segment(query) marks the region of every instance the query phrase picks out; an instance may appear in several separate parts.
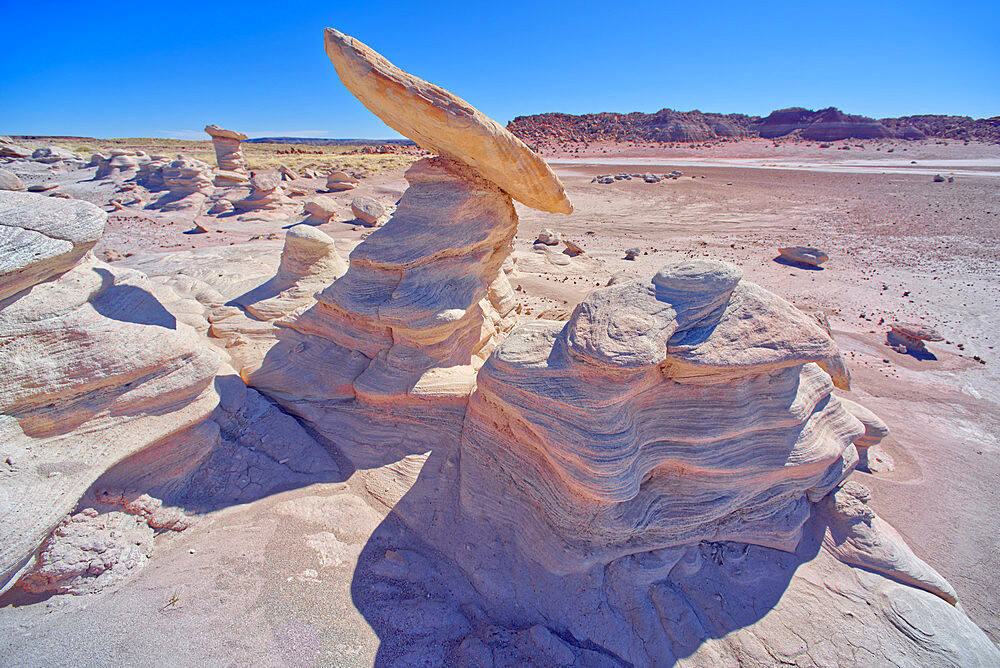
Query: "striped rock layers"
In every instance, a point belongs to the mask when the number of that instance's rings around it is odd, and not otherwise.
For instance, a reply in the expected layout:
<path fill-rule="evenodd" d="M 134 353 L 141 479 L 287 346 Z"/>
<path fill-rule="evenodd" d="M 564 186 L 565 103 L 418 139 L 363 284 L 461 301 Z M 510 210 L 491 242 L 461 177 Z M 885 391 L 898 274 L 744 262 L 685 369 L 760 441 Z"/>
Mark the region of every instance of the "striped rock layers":
<path fill-rule="evenodd" d="M 216 155 L 218 168 L 222 170 L 242 173 L 246 172 L 246 165 L 240 143 L 247 138 L 245 134 L 221 128 L 215 125 L 206 125 L 205 132 L 210 135 Z"/>
<path fill-rule="evenodd" d="M 397 407 L 434 400 L 464 405 L 474 383 L 477 370 L 512 323 L 506 317 L 514 307 L 513 293 L 500 267 L 509 254 L 518 222 L 510 197 L 461 163 L 443 158 L 427 158 L 415 163 L 406 176 L 410 184 L 389 221 L 370 235 L 351 253 L 348 271 L 319 295 L 315 306 L 283 323 L 278 342 L 249 382 L 301 416 L 312 405 L 359 400 L 368 406 Z"/>
<path fill-rule="evenodd" d="M 580 569 L 628 554 L 695 543 L 730 540 L 793 551 L 812 505 L 842 481 L 858 460 L 853 442 L 863 427 L 831 396 L 832 381 L 814 362 L 837 355 L 836 345 L 821 327 L 779 297 L 741 279 L 740 269 L 720 262 L 689 261 L 663 269 L 649 282 L 622 283 L 593 293 L 577 307 L 568 323 L 539 321 L 517 329 L 497 349 L 480 372 L 463 431 L 461 495 L 463 510 L 514 527 L 526 553 L 556 572 Z"/>
<path fill-rule="evenodd" d="M 12 257 L 34 259 L 15 276 L 14 288 L 24 288 L 24 279 L 34 284 L 0 301 L 0 460 L 0 549 L 0 592 L 13 584 L 21 574 L 33 566 L 35 551 L 96 479 L 115 464 L 155 442 L 206 418 L 219 402 L 213 381 L 222 361 L 219 354 L 203 344 L 195 329 L 178 322 L 152 295 L 149 280 L 137 271 L 112 267 L 84 253 L 101 235 L 106 214 L 92 205 L 77 201 L 59 204 L 41 195 L 12 193 L 0 211 L 0 229 L 15 226 L 23 232 L 4 240 L 13 247 Z"/>

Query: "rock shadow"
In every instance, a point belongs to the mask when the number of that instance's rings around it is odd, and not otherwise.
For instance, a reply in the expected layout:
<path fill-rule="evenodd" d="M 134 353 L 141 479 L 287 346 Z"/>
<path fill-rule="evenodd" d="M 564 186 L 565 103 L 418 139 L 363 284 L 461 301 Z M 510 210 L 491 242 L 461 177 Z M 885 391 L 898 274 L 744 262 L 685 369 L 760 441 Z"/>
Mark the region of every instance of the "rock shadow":
<path fill-rule="evenodd" d="M 176 318 L 148 291 L 138 287 L 126 284 L 115 284 L 115 276 L 106 269 L 98 267 L 93 269 L 101 278 L 101 286 L 90 302 L 96 311 L 105 317 L 123 322 L 162 327 L 168 329 L 176 329 L 177 325 Z"/>
<path fill-rule="evenodd" d="M 757 622 L 778 604 L 799 566 L 814 559 L 821 547 L 822 527 L 806 525 L 796 553 L 732 542 L 708 542 L 628 556 L 578 573 L 559 574 L 548 571 L 521 552 L 511 531 L 461 511 L 458 488 L 460 457 L 458 442 L 439 444 L 430 455 L 416 481 L 367 541 L 358 561 L 350 590 L 354 604 L 381 639 L 375 665 L 570 665 L 603 666 L 670 665 L 693 654 L 702 644 Z"/>

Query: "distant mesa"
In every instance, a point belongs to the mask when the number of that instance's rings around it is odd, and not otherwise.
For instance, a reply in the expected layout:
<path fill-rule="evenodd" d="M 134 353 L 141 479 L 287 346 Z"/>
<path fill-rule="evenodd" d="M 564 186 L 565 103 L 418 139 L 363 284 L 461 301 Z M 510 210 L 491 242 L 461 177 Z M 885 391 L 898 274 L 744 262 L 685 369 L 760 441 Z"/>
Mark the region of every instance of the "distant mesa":
<path fill-rule="evenodd" d="M 761 120 L 757 126 L 758 135 L 765 138 L 776 138 L 796 133 L 804 139 L 819 141 L 833 141 L 851 137 L 861 139 L 889 138 L 893 134 L 877 120 L 862 116 L 845 114 L 833 106 L 819 111 L 813 111 L 802 108 L 791 108 L 772 112 L 769 116 Z"/>
<path fill-rule="evenodd" d="M 836 141 L 849 138 L 866 139 L 894 138 L 908 140 L 930 138 L 1000 142 L 1000 116 L 984 119 L 959 116 L 929 115 L 877 119 L 845 113 L 834 107 L 813 111 L 799 106 L 775 111 L 765 118 L 737 113 L 723 114 L 696 111 L 683 112 L 667 109 L 649 114 L 640 112 L 575 115 L 560 113 L 547 113 L 513 118 L 506 128 L 528 143 L 550 140 L 569 142 L 634 142 L 689 143 L 711 141 L 727 141 L 752 137 L 776 138 L 793 136 L 812 141 Z"/>

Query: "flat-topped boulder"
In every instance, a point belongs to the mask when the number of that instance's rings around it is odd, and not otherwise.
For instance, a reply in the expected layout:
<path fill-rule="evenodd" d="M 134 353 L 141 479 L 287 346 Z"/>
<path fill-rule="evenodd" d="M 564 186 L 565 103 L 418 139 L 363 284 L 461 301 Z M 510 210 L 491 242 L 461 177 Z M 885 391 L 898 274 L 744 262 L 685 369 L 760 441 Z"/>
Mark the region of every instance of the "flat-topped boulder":
<path fill-rule="evenodd" d="M 29 287 L 57 276 L 72 268 L 102 237 L 107 213 L 87 202 L 52 198 L 34 194 L 6 191 L 0 191 L 0 302 Z"/>
<path fill-rule="evenodd" d="M 792 246 L 779 248 L 780 258 L 787 262 L 801 266 L 810 267 L 818 267 L 827 261 L 829 257 L 827 253 L 817 248 L 809 246 Z"/>
<path fill-rule="evenodd" d="M 944 338 L 933 328 L 922 323 L 904 322 L 897 322 L 892 325 L 887 337 L 887 344 L 898 352 L 912 354 L 920 356 L 929 354 L 926 347 L 925 342 L 930 341 L 940 341 Z"/>
<path fill-rule="evenodd" d="M 332 28 L 325 30 L 326 51 L 344 84 L 362 103 L 391 127 L 416 142 L 421 148 L 465 163 L 520 202 L 543 211 L 568 214 L 573 210 L 562 183 L 545 162 L 510 132 L 463 100 L 440 87 L 404 72 L 365 44 Z"/>

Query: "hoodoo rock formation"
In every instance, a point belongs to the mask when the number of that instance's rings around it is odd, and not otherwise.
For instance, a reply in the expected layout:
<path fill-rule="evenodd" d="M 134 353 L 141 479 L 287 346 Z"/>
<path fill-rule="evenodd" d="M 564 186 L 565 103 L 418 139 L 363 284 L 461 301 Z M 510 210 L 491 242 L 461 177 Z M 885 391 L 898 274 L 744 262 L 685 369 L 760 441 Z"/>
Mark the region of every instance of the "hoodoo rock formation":
<path fill-rule="evenodd" d="M 184 640 L 194 624 L 216 625 L 191 642 L 213 644 L 211 661 L 263 628 L 239 660 L 288 644 L 292 663 L 313 664 L 334 642 L 381 665 L 549 665 L 606 666 L 713 665 L 999 665 L 1000 652 L 961 609 L 955 589 L 876 514 L 854 468 L 884 461 L 871 451 L 889 432 L 876 415 L 832 391 L 850 392 L 850 373 L 827 324 L 752 282 L 734 264 L 702 259 L 669 263 L 649 279 L 594 280 L 597 240 L 577 243 L 543 228 L 531 250 L 512 251 L 519 223 L 514 200 L 550 214 L 574 211 L 563 185 L 545 162 L 515 136 L 451 93 L 402 71 L 357 40 L 327 28 L 325 48 L 344 84 L 386 123 L 435 154 L 413 162 L 395 208 L 355 198 L 352 213 L 378 227 L 335 240 L 317 228 L 349 207 L 338 195 L 315 197 L 304 207 L 308 222 L 287 227 L 280 261 L 275 230 L 261 225 L 261 246 L 216 245 L 118 258 L 109 266 L 92 255 L 108 216 L 91 204 L 0 190 L 0 592 L 18 583 L 21 595 L 84 594 L 124 583 L 166 542 L 168 558 L 138 587 L 95 600 L 81 629 L 104 628 L 158 607 Z M 239 135 L 210 126 L 221 172 L 197 160 L 121 152 L 92 161 L 104 190 L 142 202 L 138 187 L 168 191 L 152 206 L 201 224 L 205 207 L 246 224 L 302 212 L 297 174 L 287 170 L 240 174 Z M 585 281 L 589 293 L 576 305 L 549 309 L 533 322 L 508 281 L 534 267 Z M 700 131 L 743 137 L 751 119 L 699 115 Z M 63 149 L 42 149 L 36 159 L 54 174 L 79 159 Z M 326 181 L 333 193 L 358 187 L 354 176 L 333 172 Z M 29 603 L 9 613 L 33 622 L 51 611 Z M 75 626 L 54 633 L 40 621 L 38 639 L 81 636 Z M 937 333 L 899 324 L 894 329 L 919 342 Z M 662 113 L 664 137 L 688 132 Z M 643 188 L 658 176 L 622 173 Z M 626 252 L 642 266 L 647 252 L 637 246 Z M 377 181 L 361 191 L 398 194 Z"/>
<path fill-rule="evenodd" d="M 246 165 L 240 143 L 248 138 L 245 134 L 221 128 L 215 125 L 206 125 L 205 132 L 210 135 L 216 155 L 217 165 L 220 170 L 236 172 L 246 172 Z"/>
<path fill-rule="evenodd" d="M 249 382 L 314 424 L 322 432 L 343 437 L 343 413 L 401 411 L 408 405 L 426 407 L 429 402 L 461 411 L 473 387 L 478 368 L 513 324 L 508 317 L 514 306 L 511 288 L 500 268 L 511 251 L 518 221 L 511 197 L 547 211 L 572 211 L 563 187 L 548 165 L 500 126 L 448 92 L 399 70 L 366 46 L 330 28 L 326 32 L 327 52 L 346 86 L 388 124 L 443 156 L 418 160 L 405 175 L 410 184 L 391 218 L 352 252 L 348 272 L 319 295 L 317 304 L 302 314 L 280 323 L 279 341 Z"/>

